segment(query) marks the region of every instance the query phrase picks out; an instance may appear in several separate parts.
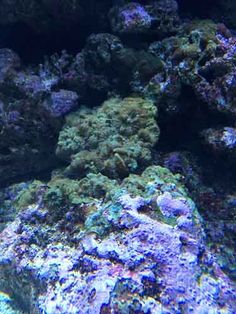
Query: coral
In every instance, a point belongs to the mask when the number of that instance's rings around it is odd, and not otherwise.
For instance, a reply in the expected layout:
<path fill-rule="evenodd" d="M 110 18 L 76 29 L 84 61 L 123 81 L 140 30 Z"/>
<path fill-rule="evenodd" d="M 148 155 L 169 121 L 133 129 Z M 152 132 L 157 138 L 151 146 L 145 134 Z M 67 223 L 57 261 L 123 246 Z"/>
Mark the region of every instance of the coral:
<path fill-rule="evenodd" d="M 110 179 L 105 176 L 98 174 L 89 173 L 87 176 L 80 180 L 73 180 L 61 177 L 56 177 L 49 182 L 47 189 L 43 198 L 48 207 L 53 209 L 66 207 L 71 206 L 78 206 L 82 204 L 91 203 L 95 199 L 100 199 L 106 197 L 107 191 L 112 190 L 112 186 L 115 190 L 116 185 L 117 185 L 115 181 Z"/>
<path fill-rule="evenodd" d="M 13 203 L 17 209 L 17 210 L 28 207 L 28 206 L 37 202 L 38 200 L 38 196 L 40 192 L 44 187 L 44 185 L 41 181 L 35 180 L 32 182 L 28 183 L 28 185 L 26 185 L 27 188 L 22 189 L 13 200 Z"/>
<path fill-rule="evenodd" d="M 230 180 L 227 170 L 223 170 L 219 169 L 219 164 L 216 163 L 217 172 L 209 166 L 212 162 L 212 154 L 214 157 L 214 162 L 221 156 L 224 162 L 229 168 L 232 173 L 233 169 L 233 164 L 229 162 L 234 160 L 234 149 L 226 146 L 220 138 L 223 134 L 224 130 L 207 129 L 202 133 L 206 137 L 205 144 L 209 146 L 208 150 L 211 151 L 209 162 L 200 167 L 200 161 L 194 156 L 188 152 L 174 152 L 160 156 L 160 163 L 164 165 L 174 173 L 180 175 L 181 181 L 185 183 L 200 212 L 203 219 L 202 221 L 206 234 L 206 240 L 222 270 L 228 274 L 235 281 L 235 265 L 236 255 L 234 242 L 236 237 L 235 220 L 235 192 L 234 177 Z M 223 171 L 223 174 L 229 181 L 227 188 L 222 180 L 222 174 L 217 171 Z M 233 128 L 226 128 L 228 135 L 232 136 Z M 231 157 L 227 161 L 226 157 Z M 211 184 L 208 183 L 212 180 Z"/>
<path fill-rule="evenodd" d="M 22 58 L 9 48 L 0 49 L 0 313 L 18 313 L 15 302 L 23 313 L 71 314 L 182 313 L 236 313 L 236 247 L 236 186 L 235 182 L 236 118 L 235 96 L 236 92 L 236 44 L 235 31 L 227 28 L 235 25 L 235 5 L 232 0 L 201 1 L 196 5 L 188 1 L 192 16 L 203 15 L 202 8 L 208 8 L 215 20 L 192 20 L 177 8 L 187 8 L 186 1 L 166 0 L 149 1 L 109 0 L 94 1 L 68 0 L 1 0 L 0 5 L 0 47 L 13 47 Z M 163 133 L 159 142 L 159 125 Z"/>
<path fill-rule="evenodd" d="M 145 50 L 135 49 L 126 46 L 117 36 L 107 33 L 91 34 L 87 39 L 84 48 L 75 57 L 69 54 L 64 51 L 60 54 L 55 54 L 50 57 L 45 59 L 44 64 L 39 67 L 37 75 L 40 77 L 40 88 L 49 90 L 61 88 L 74 91 L 77 93 L 82 103 L 93 105 L 94 98 L 103 99 L 108 95 L 112 95 L 116 94 L 123 95 L 127 95 L 132 91 L 142 93 L 144 87 L 155 74 L 162 71 L 164 64 L 159 57 L 152 54 Z"/>
<path fill-rule="evenodd" d="M 57 92 L 52 92 L 49 99 L 46 99 L 43 104 L 44 107 L 50 112 L 53 117 L 58 117 L 62 116 L 71 111 L 76 107 L 78 99 L 78 95 L 74 92 L 65 90 L 61 90 Z"/>
<path fill-rule="evenodd" d="M 20 59 L 16 53 L 9 49 L 0 49 L 0 80 L 1 84 L 3 84 L 5 79 L 11 76 L 12 72 L 14 73 L 14 71 L 20 67 Z"/>
<path fill-rule="evenodd" d="M 41 67 L 40 71 L 31 69 L 22 65 L 20 59 L 14 52 L 9 49 L 0 49 L 0 161 L 1 165 L 0 170 L 0 184 L 5 185 L 13 182 L 18 177 L 26 178 L 34 173 L 38 173 L 51 168 L 59 164 L 54 154 L 55 146 L 58 134 L 63 122 L 63 117 L 78 105 L 79 96 L 74 91 L 58 88 L 62 79 L 59 73 L 48 72 L 46 68 Z"/>
<path fill-rule="evenodd" d="M 176 36 L 165 39 L 161 42 L 152 43 L 150 47 L 150 52 L 159 57 L 165 62 L 164 73 L 160 72 L 153 76 L 145 88 L 146 94 L 163 107 L 165 111 L 171 114 L 179 110 L 177 101 L 181 94 L 182 88 L 185 86 L 191 87 L 193 91 L 199 100 L 208 104 L 210 110 L 225 114 L 231 114 L 235 115 L 234 94 L 235 50 L 235 39 L 223 24 L 216 25 L 211 21 L 206 20 L 204 21 L 195 21 L 185 24 Z"/>
<path fill-rule="evenodd" d="M 135 172 L 151 162 L 151 150 L 157 141 L 159 134 L 159 130 L 155 121 L 157 110 L 151 101 L 140 98 L 126 98 L 122 100 L 114 98 L 107 101 L 99 108 L 91 111 L 81 110 L 72 115 L 68 116 L 66 124 L 60 134 L 57 147 L 57 156 L 65 160 L 70 161 L 70 165 L 66 168 L 65 173 L 71 177 L 81 177 L 90 172 L 101 172 L 111 178 L 122 178 L 126 176 L 131 172 Z"/>
<path fill-rule="evenodd" d="M 113 31 L 119 32 L 132 33 L 144 32 L 150 29 L 151 27 L 152 19 L 148 12 L 143 6 L 137 3 L 129 3 L 125 5 L 126 6 L 118 9 L 119 11 L 115 13 L 115 16 L 111 18 L 111 22 Z"/>
<path fill-rule="evenodd" d="M 2 231 L 7 224 L 8 223 L 14 220 L 20 206 L 21 209 L 22 208 L 21 204 L 18 208 L 17 203 L 17 201 L 21 194 L 23 194 L 25 190 L 26 191 L 28 192 L 29 190 L 28 185 L 30 184 L 26 183 L 22 182 L 23 183 L 14 184 L 10 186 L 1 189 L 0 192 L 0 213 L 1 217 L 0 222 L 0 230 Z M 27 205 L 29 204 L 28 202 Z"/>
<path fill-rule="evenodd" d="M 14 291 L 26 311 L 36 313 L 45 312 L 51 314 L 62 313 L 77 313 L 79 308 L 81 312 L 105 313 L 119 310 L 119 313 L 127 313 L 127 310 L 155 313 L 164 311 L 172 313 L 195 311 L 212 311 L 233 313 L 235 309 L 235 288 L 233 284 L 222 271 L 205 244 L 205 236 L 201 226 L 201 221 L 195 205 L 188 196 L 187 191 L 181 183 L 179 176 L 175 176 L 165 168 L 153 166 L 147 168 L 141 176 L 132 174 L 120 184 L 99 175 L 90 175 L 79 181 L 65 179 L 55 176 L 42 193 L 48 199 L 44 203 L 39 199 L 33 204 L 21 210 L 16 220 L 7 227 L 1 235 L 0 246 L 1 250 L 0 265 L 1 272 L 0 287 L 10 294 Z M 75 191 L 87 193 L 84 188 L 100 181 L 105 191 L 101 194 L 93 194 L 96 189 L 91 185 L 90 200 L 86 205 L 86 214 L 82 222 L 77 215 L 79 208 L 64 207 L 58 204 L 57 208 L 48 208 L 48 201 L 53 196 L 47 191 L 58 186 L 72 196 Z M 11 281 L 17 269 L 19 275 Z M 61 209 L 60 216 L 52 213 Z M 170 216 L 174 215 L 174 219 L 170 220 Z M 84 206 L 80 205 L 80 211 Z"/>
<path fill-rule="evenodd" d="M 205 142 L 214 153 L 218 153 L 235 154 L 236 142 L 236 129 L 231 127 L 225 127 L 222 129 L 208 129 L 203 131 L 202 134 L 203 137 Z"/>
<path fill-rule="evenodd" d="M 153 32 L 157 34 L 162 37 L 168 34 L 176 32 L 178 28 L 178 24 L 179 20 L 177 10 L 178 12 L 178 6 L 176 0 L 161 0 L 151 2 L 147 5 L 143 5 L 135 2 L 130 2 L 124 5 L 119 7 L 115 6 L 110 12 L 110 18 L 112 30 L 115 32 L 123 34 L 123 33 L 128 34 L 150 33 Z"/>
<path fill-rule="evenodd" d="M 151 44 L 149 48 L 150 52 L 156 56 L 161 57 L 165 64 L 163 74 L 162 72 L 155 74 L 146 87 L 146 94 L 151 97 L 166 110 L 166 111 L 171 113 L 179 109 L 173 107 L 181 93 L 181 87 L 185 85 L 193 87 L 193 89 L 197 89 L 199 81 L 201 82 L 201 77 L 198 72 L 201 64 L 214 57 L 217 49 L 217 25 L 210 21 L 194 21 L 183 26 L 177 35 Z"/>
<path fill-rule="evenodd" d="M 13 52 L 7 49 L 0 49 L 1 68 L 0 119 L 0 160 L 1 166 L 0 170 L 1 180 L 1 184 L 6 184 L 12 181 L 17 176 L 24 176 L 31 172 L 35 172 L 49 168 L 52 161 L 52 154 L 54 142 L 54 137 L 58 132 L 62 121 L 56 121 L 47 113 L 41 109 L 40 98 L 32 97 L 36 88 L 31 91 L 24 92 L 19 85 L 19 80 L 15 80 L 20 74 L 19 70 L 21 66 L 19 57 Z M 26 82 L 27 73 L 21 78 Z M 27 76 L 31 79 L 33 76 Z M 48 117 L 47 121 L 44 117 Z"/>

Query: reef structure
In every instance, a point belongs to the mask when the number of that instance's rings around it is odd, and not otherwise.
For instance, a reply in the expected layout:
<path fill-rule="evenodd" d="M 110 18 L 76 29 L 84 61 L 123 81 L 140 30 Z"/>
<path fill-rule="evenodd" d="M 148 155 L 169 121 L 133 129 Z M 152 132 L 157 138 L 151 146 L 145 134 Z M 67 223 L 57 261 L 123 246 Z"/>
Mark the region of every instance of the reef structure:
<path fill-rule="evenodd" d="M 231 1 L 199 1 L 197 13 L 183 0 L 131 1 L 29 0 L 27 6 L 24 0 L 1 0 L 0 6 L 0 235 L 0 312 L 11 314 L 199 314 L 236 314 L 236 249 L 236 186 L 235 181 L 236 123 L 236 41 L 234 28 L 235 4 Z M 35 45 L 29 53 L 21 48 L 22 29 Z M 42 54 L 50 53 L 38 62 L 41 52 L 37 51 L 34 62 L 29 55 L 39 48 L 38 43 L 52 44 Z M 208 19 L 204 19 L 203 7 L 209 9 Z"/>
<path fill-rule="evenodd" d="M 24 304 L 25 310 L 31 313 L 93 313 L 126 313 L 138 311 L 142 313 L 187 313 L 213 310 L 217 313 L 235 313 L 235 286 L 221 270 L 214 257 L 204 244 L 205 238 L 201 224 L 201 220 L 194 203 L 188 196 L 185 189 L 181 184 L 179 176 L 174 176 L 169 170 L 156 166 L 150 166 L 140 176 L 132 174 L 120 183 L 95 174 L 75 182 L 62 183 L 62 179 L 55 177 L 49 188 L 44 185 L 33 192 L 34 197 L 15 219 L 1 234 L 0 284 Z M 94 186 L 99 183 L 103 188 L 104 194 L 103 198 L 94 198 Z M 76 202 L 72 195 L 80 191 L 84 191 L 83 199 Z M 58 191 L 57 198 L 52 202 L 52 188 Z M 59 207 L 58 200 L 59 190 L 62 197 Z M 91 187 L 85 193 L 84 186 Z M 24 199 L 24 190 L 19 197 Z"/>

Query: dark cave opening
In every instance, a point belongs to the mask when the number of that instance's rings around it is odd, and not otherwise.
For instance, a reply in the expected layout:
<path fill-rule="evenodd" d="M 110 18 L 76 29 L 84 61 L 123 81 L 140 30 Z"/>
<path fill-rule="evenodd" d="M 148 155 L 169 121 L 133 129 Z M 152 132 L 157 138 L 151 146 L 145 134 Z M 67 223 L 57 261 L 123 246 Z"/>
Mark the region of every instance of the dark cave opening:
<path fill-rule="evenodd" d="M 63 6 L 63 1 L 52 7 L 43 6 L 43 13 L 42 17 L 33 14 L 27 18 L 22 14 L 16 15 L 17 10 L 13 13 L 13 17 L 16 13 L 15 22 L 5 24 L 0 22 L 0 48 L 9 48 L 15 51 L 22 59 L 25 64 L 34 64 L 41 63 L 45 55 L 51 55 L 58 52 L 59 53 L 63 50 L 67 50 L 68 53 L 75 54 L 79 52 L 84 47 L 86 40 L 90 34 L 97 33 L 110 32 L 109 20 L 104 12 L 108 12 L 112 5 L 112 0 L 108 0 L 104 2 L 95 2 L 87 0 L 86 3 L 82 3 L 78 10 L 74 12 Z M 62 10 L 65 10 L 65 14 L 61 15 Z"/>
<path fill-rule="evenodd" d="M 202 177 L 203 183 L 209 186 L 220 186 L 226 191 L 231 191 L 236 188 L 235 184 L 236 170 L 236 164 L 232 156 L 223 155 L 214 155 L 204 144 L 201 135 L 201 131 L 210 128 L 222 128 L 226 126 L 233 126 L 235 121 L 231 116 L 218 113 L 209 109 L 206 104 L 199 101 L 190 87 L 184 86 L 182 89 L 181 95 L 177 102 L 180 109 L 179 111 L 172 115 L 167 114 L 163 109 L 159 110 L 159 116 L 158 123 L 161 131 L 159 141 L 156 149 L 164 153 L 169 153 L 174 151 L 189 152 L 194 156 L 195 156 L 199 166 L 202 170 Z"/>
<path fill-rule="evenodd" d="M 54 31 L 43 33 L 37 32 L 27 25 L 27 24 L 19 22 L 17 23 L 5 26 L 0 26 L 0 48 L 9 48 L 18 53 L 20 57 L 25 64 L 36 64 L 41 63 L 45 55 L 51 55 L 56 52 L 60 53 L 61 51 L 66 49 L 70 53 L 76 54 L 84 47 L 86 39 L 90 31 L 84 26 L 77 25 L 72 29 L 59 29 Z"/>

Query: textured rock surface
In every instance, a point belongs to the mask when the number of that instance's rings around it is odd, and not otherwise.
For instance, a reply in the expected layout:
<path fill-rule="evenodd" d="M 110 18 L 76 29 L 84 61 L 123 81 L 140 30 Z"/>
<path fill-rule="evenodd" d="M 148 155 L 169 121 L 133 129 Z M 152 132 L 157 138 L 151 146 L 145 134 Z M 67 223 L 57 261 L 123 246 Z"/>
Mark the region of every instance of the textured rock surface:
<path fill-rule="evenodd" d="M 4 186 L 0 191 L 0 292 L 0 313 L 8 314 L 17 313 L 15 301 L 26 314 L 69 314 L 177 314 L 232 314 L 236 313 L 236 249 L 236 186 L 235 181 L 236 123 L 236 41 L 234 27 L 236 14 L 234 1 L 188 1 L 162 0 L 152 1 L 104 0 L 98 1 L 62 0 L 1 0 L 0 6 L 0 186 Z M 191 16 L 213 18 L 206 20 L 193 20 Z M 33 179 L 25 183 L 9 184 Z"/>
<path fill-rule="evenodd" d="M 16 201 L 18 197 L 24 190 L 28 188 L 28 183 L 18 183 L 20 184 L 15 184 L 11 186 L 4 188 L 0 190 L 0 230 L 2 231 L 6 225 L 9 222 L 14 220 L 17 213 L 18 206 L 13 205 Z"/>
<path fill-rule="evenodd" d="M 52 161 L 52 157 L 53 145 L 55 145 L 55 135 L 58 131 L 61 122 L 57 122 L 48 114 L 41 111 L 39 98 L 33 98 L 34 88 L 30 89 L 33 83 L 33 76 L 20 72 L 20 61 L 18 56 L 10 50 L 1 48 L 0 53 L 0 74 L 1 78 L 0 89 L 0 163 L 0 180 L 1 184 L 5 184 L 18 176 L 35 172 L 49 168 Z M 23 164 L 28 167 L 22 167 Z"/>
<path fill-rule="evenodd" d="M 236 129 L 230 127 L 226 127 L 222 129 L 210 129 L 204 130 L 202 134 L 204 138 L 205 141 L 213 151 L 213 152 L 217 153 L 235 154 L 236 142 Z"/>
<path fill-rule="evenodd" d="M 154 1 L 145 6 L 136 2 L 132 2 L 128 3 L 123 6 L 119 7 L 115 7 L 111 10 L 110 15 L 111 24 L 113 32 L 130 34 L 144 33 L 148 34 L 152 33 L 156 33 L 160 36 L 164 36 L 172 33 L 177 30 L 179 20 L 178 15 L 178 6 L 176 0 L 160 0 L 158 1 Z"/>
<path fill-rule="evenodd" d="M 1 288 L 14 293 L 31 313 L 69 313 L 78 313 L 78 309 L 83 313 L 105 313 L 115 311 L 126 313 L 130 311 L 139 311 L 145 313 L 157 313 L 162 311 L 173 313 L 189 313 L 193 311 L 215 311 L 219 313 L 233 313 L 236 309 L 234 286 L 222 271 L 205 245 L 205 237 L 201 225 L 201 220 L 192 201 L 188 197 L 184 188 L 180 185 L 178 177 L 174 177 L 167 169 L 159 167 L 150 167 L 145 170 L 142 176 L 130 175 L 120 186 L 108 185 L 106 195 L 107 201 L 98 198 L 86 203 L 71 207 L 67 206 L 60 213 L 60 207 L 50 209 L 41 199 L 47 188 L 36 191 L 38 201 L 27 206 L 19 215 L 16 220 L 5 229 L 1 235 Z M 84 224 L 77 214 L 80 212 L 84 212 Z"/>

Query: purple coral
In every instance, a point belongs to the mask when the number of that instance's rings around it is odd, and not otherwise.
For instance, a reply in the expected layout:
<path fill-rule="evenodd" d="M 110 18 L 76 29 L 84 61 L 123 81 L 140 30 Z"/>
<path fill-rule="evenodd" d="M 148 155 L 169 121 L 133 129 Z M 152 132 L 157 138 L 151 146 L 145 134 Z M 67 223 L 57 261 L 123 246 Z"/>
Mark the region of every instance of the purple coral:
<path fill-rule="evenodd" d="M 236 39 L 235 37 L 231 37 L 227 38 L 220 34 L 217 34 L 216 38 L 218 39 L 219 43 L 219 49 L 221 49 L 224 54 L 224 59 L 226 59 L 231 60 L 236 54 Z"/>

